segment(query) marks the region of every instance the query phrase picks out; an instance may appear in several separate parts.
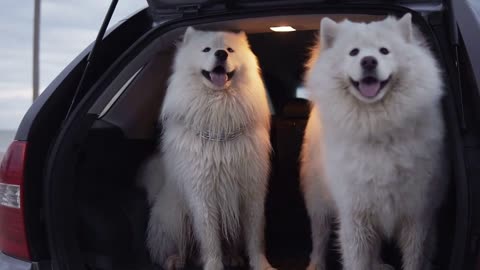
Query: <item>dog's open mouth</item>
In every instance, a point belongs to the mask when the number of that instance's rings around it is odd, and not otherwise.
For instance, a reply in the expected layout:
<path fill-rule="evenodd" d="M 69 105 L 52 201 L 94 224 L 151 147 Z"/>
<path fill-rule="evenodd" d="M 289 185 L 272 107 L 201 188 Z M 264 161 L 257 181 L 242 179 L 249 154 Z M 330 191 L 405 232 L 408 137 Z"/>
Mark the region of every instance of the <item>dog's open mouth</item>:
<path fill-rule="evenodd" d="M 356 81 L 350 78 L 350 80 L 352 84 L 359 92 L 363 97 L 369 98 L 373 98 L 377 96 L 384 87 L 389 81 L 390 77 L 383 81 L 381 81 L 376 78 L 372 76 L 368 76 L 358 81 Z"/>
<path fill-rule="evenodd" d="M 228 72 L 226 70 L 223 66 L 217 66 L 211 71 L 202 70 L 202 75 L 213 84 L 216 86 L 220 87 L 224 86 L 227 82 L 231 80 L 233 76 L 234 76 L 235 70 Z"/>

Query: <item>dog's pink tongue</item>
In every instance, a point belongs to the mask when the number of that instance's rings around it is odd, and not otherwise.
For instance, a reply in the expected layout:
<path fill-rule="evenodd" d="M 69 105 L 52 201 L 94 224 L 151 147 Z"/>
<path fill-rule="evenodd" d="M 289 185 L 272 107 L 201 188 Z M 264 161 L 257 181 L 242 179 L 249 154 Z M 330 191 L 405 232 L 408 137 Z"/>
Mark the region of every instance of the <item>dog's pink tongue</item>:
<path fill-rule="evenodd" d="M 371 98 L 376 96 L 379 92 L 381 86 L 379 81 L 372 82 L 368 82 L 368 83 L 360 81 L 359 83 L 359 87 L 358 87 L 360 92 L 364 97 Z"/>
<path fill-rule="evenodd" d="M 210 72 L 210 78 L 212 83 L 217 86 L 220 87 L 225 85 L 228 79 L 228 77 L 226 73 L 222 73 Z"/>

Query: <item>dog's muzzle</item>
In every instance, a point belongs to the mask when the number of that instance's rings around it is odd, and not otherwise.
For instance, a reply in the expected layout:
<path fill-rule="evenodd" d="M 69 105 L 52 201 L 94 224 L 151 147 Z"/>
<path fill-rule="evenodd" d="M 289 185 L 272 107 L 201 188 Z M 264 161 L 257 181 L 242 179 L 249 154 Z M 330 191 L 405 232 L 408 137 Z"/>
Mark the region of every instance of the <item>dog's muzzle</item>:
<path fill-rule="evenodd" d="M 227 72 L 224 66 L 218 65 L 220 66 L 217 66 L 211 71 L 202 70 L 202 75 L 214 85 L 218 87 L 222 87 L 226 85 L 228 81 L 230 81 L 234 75 L 235 74 L 235 70 L 231 71 L 232 72 Z"/>
<path fill-rule="evenodd" d="M 352 84 L 359 92 L 363 97 L 368 98 L 373 98 L 377 96 L 389 81 L 390 80 L 390 76 L 385 80 L 381 81 L 377 78 L 373 76 L 367 76 L 360 80 L 361 81 L 356 81 L 351 78 L 350 79 L 350 80 Z"/>

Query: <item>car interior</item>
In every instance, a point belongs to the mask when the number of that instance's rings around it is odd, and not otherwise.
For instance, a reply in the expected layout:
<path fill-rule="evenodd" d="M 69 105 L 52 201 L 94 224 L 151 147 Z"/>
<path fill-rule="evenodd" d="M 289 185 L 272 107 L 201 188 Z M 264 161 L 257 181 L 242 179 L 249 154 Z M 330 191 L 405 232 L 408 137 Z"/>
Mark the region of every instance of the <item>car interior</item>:
<path fill-rule="evenodd" d="M 162 35 L 153 41 L 145 54 L 141 55 L 124 68 L 118 77 L 113 80 L 89 111 L 96 119 L 79 145 L 78 156 L 75 172 L 76 229 L 77 240 L 86 269 L 162 269 L 152 263 L 145 246 L 145 234 L 149 211 L 145 193 L 136 183 L 136 176 L 143 161 L 156 151 L 161 123 L 157 121 L 166 87 L 176 43 L 184 32 L 185 27 L 179 27 Z M 311 107 L 301 83 L 305 70 L 304 65 L 310 54 L 309 49 L 316 43 L 321 15 L 293 15 L 231 20 L 195 25 L 200 29 L 218 30 L 223 29 L 246 31 L 253 51 L 258 57 L 269 98 L 272 114 L 271 141 L 273 146 L 272 167 L 266 204 L 266 251 L 272 265 L 280 269 L 306 269 L 311 248 L 310 235 L 310 224 L 299 187 L 299 156 L 305 127 Z M 451 191 L 439 216 L 438 239 L 438 249 L 435 257 L 429 259 L 436 269 L 446 269 L 449 263 L 449 256 L 453 238 L 455 207 L 455 185 L 451 185 Z M 401 266 L 401 259 L 397 248 L 393 242 L 386 241 L 381 256 L 398 270 Z M 327 258 L 329 269 L 341 269 L 340 256 L 333 234 Z M 368 21 L 380 19 L 384 15 L 327 15 L 337 20 L 345 18 L 355 21 Z M 270 31 L 269 26 L 292 25 L 297 31 L 280 33 Z"/>

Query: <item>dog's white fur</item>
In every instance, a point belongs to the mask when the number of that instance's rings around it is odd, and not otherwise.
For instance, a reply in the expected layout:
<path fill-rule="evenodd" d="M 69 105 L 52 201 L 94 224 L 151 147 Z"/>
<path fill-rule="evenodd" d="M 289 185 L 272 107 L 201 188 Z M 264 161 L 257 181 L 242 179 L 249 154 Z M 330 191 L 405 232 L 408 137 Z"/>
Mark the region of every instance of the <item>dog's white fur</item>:
<path fill-rule="evenodd" d="M 312 226 L 313 247 L 309 269 L 325 269 L 325 256 L 332 218 L 338 218 L 340 223 L 339 236 L 344 268 L 350 270 L 392 269 L 379 258 L 381 238 L 388 238 L 397 240 L 403 255 L 403 270 L 429 269 L 427 254 L 433 250 L 435 212 L 439 207 L 447 185 L 444 151 L 444 127 L 441 110 L 442 83 L 439 69 L 434 58 L 413 27 L 410 13 L 398 20 L 391 17 L 379 22 L 363 23 L 342 22 L 338 23 L 326 18 L 321 21 L 319 57 L 310 61 L 312 66 L 307 75 L 306 86 L 314 102 L 314 106 L 307 125 L 302 153 L 301 183 Z M 378 77 L 383 80 L 391 75 L 391 79 L 377 96 L 370 99 L 361 96 L 349 79 L 360 80 L 360 58 L 373 55 L 378 61 Z M 349 52 L 354 48 L 360 49 L 358 56 L 350 56 Z M 378 51 L 382 47 L 388 48 L 390 54 L 384 55 Z"/>
<path fill-rule="evenodd" d="M 147 189 L 149 201 L 152 207 L 148 228 L 147 245 L 154 261 L 170 269 L 181 268 L 189 254 L 188 250 L 193 241 L 197 242 L 204 269 L 211 270 L 223 269 L 222 257 L 229 254 L 222 254 L 222 241 L 226 241 L 235 248 L 245 247 L 251 267 L 256 270 L 272 269 L 264 254 L 263 240 L 264 222 L 264 202 L 267 190 L 271 147 L 269 138 L 270 114 L 265 90 L 259 71 L 257 60 L 250 48 L 245 33 L 212 32 L 196 30 L 189 26 L 176 53 L 173 69 L 160 117 L 163 125 L 163 132 L 160 152 L 149 161 L 143 171 L 142 179 Z M 216 65 L 215 51 L 233 49 L 229 54 L 225 65 L 227 72 L 235 70 L 233 78 L 222 88 L 213 84 L 201 74 L 202 70 L 212 71 Z M 224 141 L 213 141 L 200 137 L 199 132 L 206 132 L 214 137 L 220 134 L 230 134 L 243 129 L 239 137 Z M 207 47 L 211 49 L 207 52 L 201 51 Z"/>

